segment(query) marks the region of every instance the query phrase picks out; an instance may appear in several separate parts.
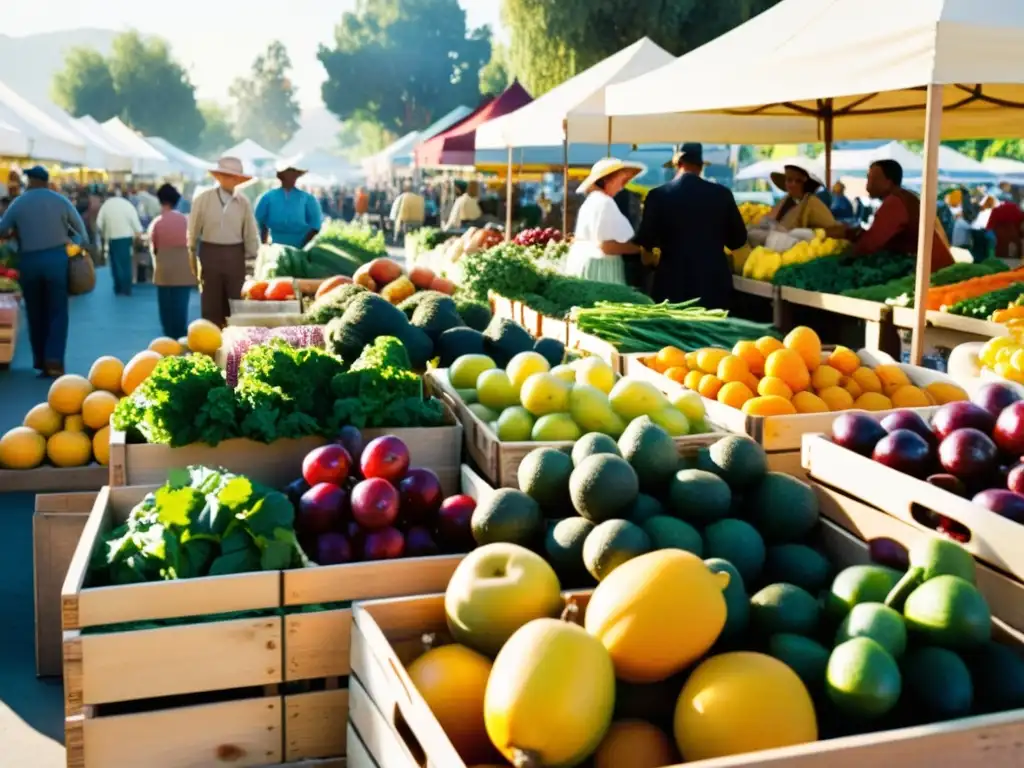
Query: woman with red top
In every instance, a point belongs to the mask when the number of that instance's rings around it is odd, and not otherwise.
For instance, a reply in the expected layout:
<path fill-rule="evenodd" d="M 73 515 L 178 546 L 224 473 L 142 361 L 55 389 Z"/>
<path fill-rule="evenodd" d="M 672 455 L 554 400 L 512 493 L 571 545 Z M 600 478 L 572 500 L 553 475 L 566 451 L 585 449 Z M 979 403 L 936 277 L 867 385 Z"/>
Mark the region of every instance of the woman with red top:
<path fill-rule="evenodd" d="M 996 257 L 1001 258 L 1022 258 L 1022 227 L 1024 227 L 1024 214 L 1019 205 L 1008 199 L 1004 199 L 1001 203 L 992 207 L 986 225 L 986 229 L 994 234 L 996 242 Z"/>
<path fill-rule="evenodd" d="M 164 335 L 176 339 L 186 336 L 189 304 L 196 279 L 190 264 L 187 239 L 187 217 L 175 210 L 181 196 L 173 186 L 166 184 L 157 191 L 157 198 L 161 206 L 161 214 L 151 222 L 149 230 L 150 245 L 154 267 L 154 283 L 157 287 L 159 315 Z"/>

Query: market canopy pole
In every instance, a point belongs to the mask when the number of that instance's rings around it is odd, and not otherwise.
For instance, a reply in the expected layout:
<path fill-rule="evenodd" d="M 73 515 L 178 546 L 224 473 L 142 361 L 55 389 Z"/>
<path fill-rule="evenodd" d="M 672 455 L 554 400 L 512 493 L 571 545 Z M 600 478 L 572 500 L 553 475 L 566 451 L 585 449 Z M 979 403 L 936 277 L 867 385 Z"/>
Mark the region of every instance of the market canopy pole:
<path fill-rule="evenodd" d="M 830 191 L 833 183 L 832 176 L 832 155 L 834 140 L 834 122 L 833 99 L 829 98 L 819 102 L 824 124 L 824 155 L 825 161 L 824 166 L 826 187 Z"/>
<path fill-rule="evenodd" d="M 568 237 L 569 216 L 568 211 L 569 185 L 569 148 L 568 121 L 566 118 L 563 122 L 563 190 L 562 213 L 562 228 L 563 236 Z"/>
<path fill-rule="evenodd" d="M 506 217 L 505 242 L 511 241 L 512 221 L 513 183 L 512 179 L 513 173 L 513 150 L 511 146 L 508 148 L 507 163 L 506 200 Z"/>
<path fill-rule="evenodd" d="M 915 314 L 910 361 L 911 365 L 921 365 L 924 351 L 928 291 L 930 287 L 932 249 L 935 233 L 937 207 L 934 202 L 937 198 L 938 186 L 938 153 L 940 140 L 943 106 L 943 85 L 932 84 L 927 87 L 924 164 L 922 177 L 915 287 Z"/>

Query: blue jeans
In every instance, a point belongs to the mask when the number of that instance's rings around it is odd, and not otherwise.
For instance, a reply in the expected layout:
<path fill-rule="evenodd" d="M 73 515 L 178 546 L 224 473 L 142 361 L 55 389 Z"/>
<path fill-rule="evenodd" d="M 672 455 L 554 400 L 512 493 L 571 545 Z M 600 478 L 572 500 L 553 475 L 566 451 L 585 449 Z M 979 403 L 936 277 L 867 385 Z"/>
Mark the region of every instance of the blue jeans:
<path fill-rule="evenodd" d="M 20 280 L 25 306 L 33 358 L 33 367 L 39 370 L 49 367 L 63 369 L 69 324 L 68 295 L 68 258 L 64 245 L 49 250 L 22 253 L 19 259 Z"/>
<path fill-rule="evenodd" d="M 119 238 L 108 241 L 111 272 L 115 295 L 130 295 L 132 288 L 132 259 L 134 242 L 133 238 Z"/>
<path fill-rule="evenodd" d="M 158 310 L 164 335 L 174 339 L 178 339 L 187 335 L 188 311 L 192 288 L 188 286 L 157 286 Z"/>

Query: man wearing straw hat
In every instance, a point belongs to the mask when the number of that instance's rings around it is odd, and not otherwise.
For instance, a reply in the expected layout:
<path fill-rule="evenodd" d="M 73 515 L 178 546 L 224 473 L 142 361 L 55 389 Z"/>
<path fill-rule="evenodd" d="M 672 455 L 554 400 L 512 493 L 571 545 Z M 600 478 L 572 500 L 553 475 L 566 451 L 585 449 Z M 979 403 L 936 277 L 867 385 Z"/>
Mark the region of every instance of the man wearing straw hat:
<path fill-rule="evenodd" d="M 222 157 L 211 172 L 218 185 L 196 196 L 188 223 L 188 237 L 189 259 L 194 273 L 199 280 L 202 316 L 223 328 L 230 313 L 230 300 L 240 298 L 246 272 L 246 259 L 255 259 L 259 248 L 259 232 L 251 203 L 237 188 L 252 177 L 244 172 L 241 160 L 233 157 Z"/>
<path fill-rule="evenodd" d="M 260 242 L 271 242 L 301 248 L 316 236 L 322 226 L 322 210 L 316 198 L 311 194 L 296 187 L 297 180 L 307 172 L 282 162 L 278 167 L 277 176 L 281 186 L 263 194 L 256 206 L 255 215 L 260 231 Z"/>

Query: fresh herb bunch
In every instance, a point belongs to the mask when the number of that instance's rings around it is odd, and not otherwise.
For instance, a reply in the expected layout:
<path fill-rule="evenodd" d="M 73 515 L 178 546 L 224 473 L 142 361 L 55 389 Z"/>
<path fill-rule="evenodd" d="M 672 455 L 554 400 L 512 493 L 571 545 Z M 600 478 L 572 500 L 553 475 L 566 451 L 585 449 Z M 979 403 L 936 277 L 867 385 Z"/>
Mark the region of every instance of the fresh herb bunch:
<path fill-rule="evenodd" d="M 545 277 L 537 292 L 515 297 L 532 309 L 547 316 L 562 319 L 568 316 L 573 307 L 587 308 L 595 306 L 600 302 L 619 304 L 653 304 L 651 298 L 626 285 L 589 281 L 574 277 L 559 275 L 551 275 Z"/>
<path fill-rule="evenodd" d="M 777 271 L 772 281 L 775 285 L 786 286 L 824 293 L 839 294 L 851 289 L 881 284 L 913 273 L 916 257 L 910 255 L 881 252 L 865 256 L 838 256 L 824 257 L 808 262 L 784 266 Z"/>
<path fill-rule="evenodd" d="M 527 248 L 508 243 L 504 243 L 490 249 L 463 256 L 458 263 L 462 274 L 460 284 L 465 293 L 478 301 L 487 301 L 489 290 L 509 299 L 536 292 L 542 280 L 541 268 L 529 254 Z"/>
<path fill-rule="evenodd" d="M 383 232 L 367 225 L 334 220 L 328 223 L 307 247 L 307 251 L 319 245 L 332 245 L 365 263 L 374 259 L 387 256 L 387 247 Z"/>
<path fill-rule="evenodd" d="M 951 307 L 947 311 L 953 314 L 982 319 L 987 319 L 996 311 L 1008 307 L 1024 294 L 1024 282 L 1018 282 L 997 290 L 957 302 Z"/>
<path fill-rule="evenodd" d="M 866 300 L 887 303 L 896 306 L 914 306 L 915 275 L 908 275 L 877 285 L 843 291 L 843 295 Z M 1007 271 L 1009 267 L 998 259 L 993 258 L 974 263 L 957 263 L 936 271 L 931 277 L 930 285 L 934 287 L 951 285 L 980 276 Z"/>
<path fill-rule="evenodd" d="M 331 380 L 343 370 L 342 361 L 320 348 L 309 347 L 298 349 L 291 346 L 281 339 L 273 339 L 267 343 L 253 348 L 243 358 L 239 373 L 239 388 L 254 380 L 285 392 L 293 405 L 293 410 L 309 415 L 316 422 L 325 422 L 331 414 Z"/>

